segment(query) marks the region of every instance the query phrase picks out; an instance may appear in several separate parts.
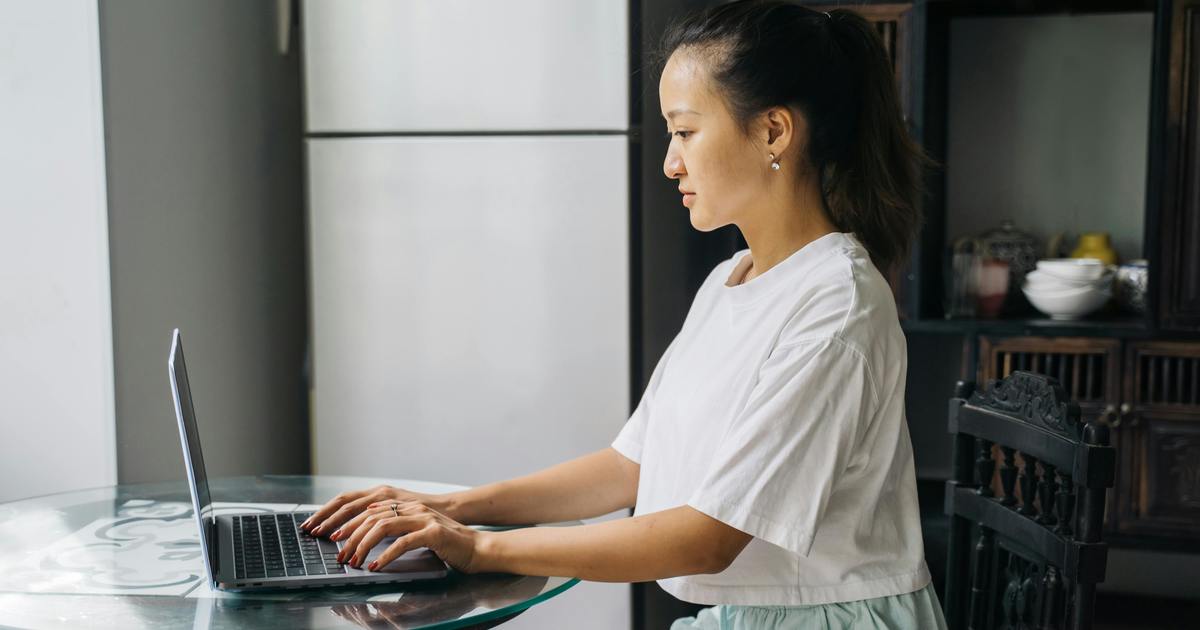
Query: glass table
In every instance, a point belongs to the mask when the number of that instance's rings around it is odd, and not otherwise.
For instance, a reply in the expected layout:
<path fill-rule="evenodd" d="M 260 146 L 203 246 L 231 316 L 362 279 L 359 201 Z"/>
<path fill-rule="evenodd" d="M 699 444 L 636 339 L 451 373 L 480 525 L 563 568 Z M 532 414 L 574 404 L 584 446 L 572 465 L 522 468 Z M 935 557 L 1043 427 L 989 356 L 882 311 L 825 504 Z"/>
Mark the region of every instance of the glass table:
<path fill-rule="evenodd" d="M 386 585 L 287 590 L 253 593 L 234 593 L 211 590 L 201 557 L 198 532 L 187 488 L 183 482 L 123 485 L 67 492 L 0 504 L 0 627 L 299 628 L 339 629 L 350 628 L 413 629 L 490 628 L 500 624 L 535 604 L 562 593 L 579 581 L 574 579 L 492 574 L 467 575 L 453 571 L 443 580 Z M 459 486 L 419 481 L 335 476 L 264 476 L 209 479 L 217 513 L 303 509 L 322 503 L 338 493 L 386 483 L 419 492 L 437 493 L 458 490 Z"/>

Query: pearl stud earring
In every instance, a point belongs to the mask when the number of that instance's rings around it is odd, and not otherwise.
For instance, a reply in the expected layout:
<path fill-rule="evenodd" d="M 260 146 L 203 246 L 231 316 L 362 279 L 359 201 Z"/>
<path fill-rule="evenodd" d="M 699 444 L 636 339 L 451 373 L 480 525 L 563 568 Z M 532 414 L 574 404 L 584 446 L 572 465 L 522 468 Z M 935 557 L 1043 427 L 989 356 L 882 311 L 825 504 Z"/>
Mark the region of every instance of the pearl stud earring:
<path fill-rule="evenodd" d="M 780 166 L 779 162 L 775 160 L 775 153 L 770 153 L 769 155 L 772 161 L 771 168 L 776 171 L 780 171 Z"/>

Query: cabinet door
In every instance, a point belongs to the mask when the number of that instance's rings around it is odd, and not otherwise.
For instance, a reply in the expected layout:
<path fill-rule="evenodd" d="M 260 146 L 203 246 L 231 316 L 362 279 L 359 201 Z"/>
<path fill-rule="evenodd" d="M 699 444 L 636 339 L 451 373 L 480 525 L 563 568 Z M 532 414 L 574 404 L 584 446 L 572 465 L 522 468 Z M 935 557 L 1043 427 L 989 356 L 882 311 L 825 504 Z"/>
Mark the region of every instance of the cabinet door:
<path fill-rule="evenodd" d="M 535 130 L 625 130 L 629 121 L 629 3 L 604 0 L 505 0 L 440 0 L 425 2 L 307 0 L 303 5 L 304 70 L 308 132 L 361 132 Z"/>
<path fill-rule="evenodd" d="M 1116 511 L 1116 530 L 1121 533 L 1200 540 L 1200 345 L 1170 342 L 1131 342 L 1126 350 L 1124 399 L 1127 403 L 1113 433 L 1119 439 Z"/>
<path fill-rule="evenodd" d="M 1164 32 L 1160 27 L 1159 37 L 1169 36 L 1165 65 L 1161 53 L 1156 55 L 1156 96 L 1165 89 L 1166 101 L 1155 98 L 1155 117 L 1165 116 L 1161 151 L 1152 151 L 1151 175 L 1161 196 L 1157 256 L 1150 250 L 1150 289 L 1157 294 L 1158 317 L 1162 327 L 1174 330 L 1200 330 L 1200 251 L 1196 246 L 1200 241 L 1200 138 L 1196 133 L 1200 120 L 1200 48 L 1197 44 L 1200 33 L 1200 0 L 1183 0 L 1174 3 Z"/>

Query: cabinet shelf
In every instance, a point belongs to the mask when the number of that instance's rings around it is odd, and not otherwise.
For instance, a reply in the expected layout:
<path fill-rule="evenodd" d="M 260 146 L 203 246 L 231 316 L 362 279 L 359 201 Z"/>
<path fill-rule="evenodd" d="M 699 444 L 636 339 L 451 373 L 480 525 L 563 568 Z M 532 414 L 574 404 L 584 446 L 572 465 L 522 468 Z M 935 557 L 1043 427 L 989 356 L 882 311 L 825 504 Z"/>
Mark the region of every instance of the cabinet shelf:
<path fill-rule="evenodd" d="M 1119 318 L 1101 318 L 1064 321 L 1046 318 L 982 319 L 961 318 L 957 319 L 938 319 L 904 320 L 900 323 L 905 333 L 928 333 L 972 336 L 982 334 L 1013 336 L 1093 336 L 1138 338 L 1151 336 L 1154 332 L 1142 317 L 1123 317 Z"/>

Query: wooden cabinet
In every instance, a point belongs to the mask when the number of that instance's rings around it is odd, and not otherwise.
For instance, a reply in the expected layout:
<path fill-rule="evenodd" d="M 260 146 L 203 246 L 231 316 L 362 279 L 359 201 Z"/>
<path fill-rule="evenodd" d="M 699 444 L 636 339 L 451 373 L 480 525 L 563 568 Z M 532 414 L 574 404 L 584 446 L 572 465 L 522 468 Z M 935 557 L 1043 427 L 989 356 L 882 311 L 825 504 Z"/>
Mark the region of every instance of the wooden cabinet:
<path fill-rule="evenodd" d="M 1151 290 L 1157 293 L 1158 323 L 1163 329 L 1200 331 L 1200 216 L 1200 87 L 1200 0 L 1181 0 L 1160 5 L 1158 35 L 1160 45 L 1155 55 L 1167 63 L 1156 63 L 1154 114 L 1163 123 L 1152 126 L 1152 148 L 1156 142 L 1163 148 L 1152 153 L 1150 173 L 1152 185 L 1148 201 L 1153 202 L 1158 196 L 1159 228 L 1153 233 L 1159 244 L 1158 256 L 1151 258 Z"/>
<path fill-rule="evenodd" d="M 1114 502 L 1116 521 L 1112 527 L 1120 533 L 1175 537 L 1200 538 L 1200 345 L 1171 342 L 1131 342 L 1126 346 L 1122 406 L 1112 423 L 1114 436 L 1120 441 L 1118 469 L 1118 492 Z"/>
<path fill-rule="evenodd" d="M 1109 424 L 1112 443 L 1118 454 L 1116 487 L 1110 492 L 1105 519 L 1106 535 L 1113 544 L 1133 546 L 1200 546 L 1200 343 L 1083 337 L 981 337 L 979 341 L 978 382 L 1003 378 L 1016 369 L 1054 376 L 1080 406 L 1082 419 Z"/>

